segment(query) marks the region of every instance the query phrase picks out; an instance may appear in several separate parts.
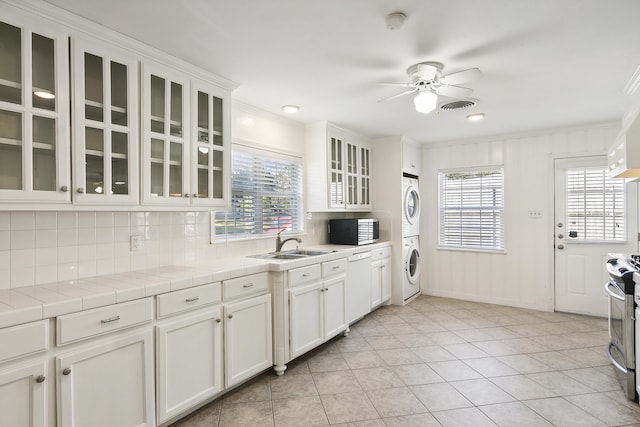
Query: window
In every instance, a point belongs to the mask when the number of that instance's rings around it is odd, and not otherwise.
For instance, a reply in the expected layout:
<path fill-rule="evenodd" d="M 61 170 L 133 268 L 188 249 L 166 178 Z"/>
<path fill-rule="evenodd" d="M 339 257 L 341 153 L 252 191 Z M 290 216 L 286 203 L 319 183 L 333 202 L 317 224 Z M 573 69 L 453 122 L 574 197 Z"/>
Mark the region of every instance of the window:
<path fill-rule="evenodd" d="M 485 169 L 439 172 L 439 243 L 440 247 L 468 249 L 504 251 L 504 171 L 502 167 Z"/>
<path fill-rule="evenodd" d="M 625 181 L 620 179 L 608 179 L 606 167 L 593 167 L 591 168 L 583 168 L 567 169 L 567 180 L 566 184 L 567 192 L 567 222 L 568 240 L 575 241 L 626 241 L 625 208 Z"/>
<path fill-rule="evenodd" d="M 283 229 L 293 232 L 302 232 L 302 166 L 300 158 L 236 145 L 232 151 L 231 180 L 231 209 L 227 212 L 217 212 L 214 219 L 215 235 L 233 237 L 253 237 L 274 234 Z"/>

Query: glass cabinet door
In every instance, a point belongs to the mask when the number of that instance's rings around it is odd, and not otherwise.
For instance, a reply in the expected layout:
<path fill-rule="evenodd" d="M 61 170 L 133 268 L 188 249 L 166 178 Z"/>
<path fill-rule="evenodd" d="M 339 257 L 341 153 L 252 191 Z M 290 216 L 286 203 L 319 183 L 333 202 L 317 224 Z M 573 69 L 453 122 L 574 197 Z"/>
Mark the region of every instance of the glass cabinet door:
<path fill-rule="evenodd" d="M 370 148 L 362 145 L 359 148 L 359 163 L 360 193 L 360 207 L 371 207 L 370 190 L 371 175 L 370 166 Z"/>
<path fill-rule="evenodd" d="M 96 40 L 74 38 L 72 42 L 74 94 L 73 104 L 74 122 L 74 201 L 79 204 L 136 204 L 138 200 L 138 139 L 137 125 L 138 121 L 137 70 L 137 59 L 125 55 L 113 47 Z"/>
<path fill-rule="evenodd" d="M 329 192 L 329 206 L 332 208 L 344 208 L 345 201 L 344 198 L 344 182 L 343 143 L 344 145 L 343 139 L 335 136 L 329 136 L 329 167 L 330 179 L 329 183 L 330 187 Z"/>
<path fill-rule="evenodd" d="M 143 155 L 143 202 L 147 204 L 160 204 L 183 205 L 188 204 L 190 199 L 188 143 L 189 139 L 188 81 L 176 73 L 166 70 L 143 64 L 143 139 L 142 143 Z"/>
<path fill-rule="evenodd" d="M 226 118 L 227 95 L 219 89 L 200 82 L 194 82 L 192 93 L 192 110 L 194 114 L 193 142 L 192 149 L 193 153 L 192 190 L 192 203 L 210 206 L 224 206 L 228 198 L 227 178 L 228 170 L 228 161 Z"/>
<path fill-rule="evenodd" d="M 67 35 L 45 22 L 27 21 L 20 15 L 14 15 L 8 10 L 4 10 L 0 23 L 0 200 L 19 203 L 27 201 L 70 202 L 69 183 L 68 82 Z"/>
<path fill-rule="evenodd" d="M 347 198 L 346 202 L 347 206 L 354 206 L 358 204 L 358 147 L 354 144 L 348 143 L 346 144 L 347 150 L 346 177 L 347 179 Z"/>

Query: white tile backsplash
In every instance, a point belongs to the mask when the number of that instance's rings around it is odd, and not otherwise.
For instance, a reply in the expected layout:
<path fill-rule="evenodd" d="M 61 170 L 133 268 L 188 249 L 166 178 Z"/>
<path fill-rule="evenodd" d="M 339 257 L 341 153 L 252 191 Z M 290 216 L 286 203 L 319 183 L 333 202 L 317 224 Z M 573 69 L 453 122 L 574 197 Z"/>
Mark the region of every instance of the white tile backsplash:
<path fill-rule="evenodd" d="M 187 265 L 215 258 L 241 256 L 274 250 L 275 237 L 237 241 L 222 241 L 210 244 L 210 212 L 0 212 L 0 289 L 6 289 L 144 269 L 170 265 Z M 314 214 L 314 219 L 307 222 L 307 233 L 303 237 L 302 246 L 326 242 L 326 220 L 333 215 L 325 214 Z M 132 235 L 141 235 L 141 248 L 135 252 L 130 251 L 130 239 Z"/>

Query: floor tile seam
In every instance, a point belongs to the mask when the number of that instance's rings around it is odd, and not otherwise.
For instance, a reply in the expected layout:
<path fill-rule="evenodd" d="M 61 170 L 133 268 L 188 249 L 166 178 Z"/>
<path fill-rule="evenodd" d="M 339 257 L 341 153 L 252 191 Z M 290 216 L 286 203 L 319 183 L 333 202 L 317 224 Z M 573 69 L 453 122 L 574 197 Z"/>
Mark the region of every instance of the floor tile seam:
<path fill-rule="evenodd" d="M 459 383 L 465 381 L 471 381 L 469 380 L 458 380 L 454 381 L 448 381 L 448 383 L 468 400 L 477 407 L 481 406 L 492 405 L 490 404 L 480 405 L 476 404 L 473 402 L 468 398 L 457 388 L 451 383 Z M 520 401 L 520 400 L 507 391 L 503 389 L 488 378 L 484 377 L 481 379 L 485 379 L 489 381 L 500 390 L 506 394 L 513 399 L 511 402 L 516 402 Z M 502 403 L 510 403 L 508 402 L 499 402 Z M 494 404 L 496 403 L 491 403 Z"/>
<path fill-rule="evenodd" d="M 587 384 L 579 379 L 567 374 L 568 373 L 565 372 L 577 370 L 575 369 L 565 369 L 561 370 L 557 370 L 557 372 L 560 372 L 579 383 L 591 389 L 595 392 L 605 392 L 593 389 L 589 384 Z M 592 367 L 590 368 L 576 368 L 579 369 L 595 369 Z M 610 391 L 616 391 L 614 390 L 607 390 Z M 607 374 L 602 374 L 605 375 Z"/>
<path fill-rule="evenodd" d="M 515 399 L 519 401 L 524 400 L 533 400 L 540 399 L 557 397 L 561 397 L 559 394 L 552 390 L 550 390 L 546 387 L 538 382 L 532 379 L 527 377 L 526 374 L 521 374 L 519 375 L 512 375 L 512 377 L 521 376 L 519 377 L 524 377 L 529 380 L 532 381 L 549 393 L 553 395 L 552 396 L 544 397 L 545 398 L 527 399 L 519 399 L 517 398 Z M 490 378 L 486 378 L 490 381 L 495 385 L 506 393 L 514 397 L 515 398 L 515 396 L 514 396 L 494 381 Z M 500 377 L 503 378 L 505 377 Z"/>
<path fill-rule="evenodd" d="M 589 416 L 594 418 L 606 425 L 609 425 L 606 420 L 603 420 L 595 415 L 581 408 L 570 401 L 566 399 L 562 396 L 556 396 L 552 397 L 521 400 L 521 402 L 527 406 L 527 407 L 546 420 L 550 423 L 554 425 L 551 420 L 547 419 L 542 413 L 540 413 L 526 403 L 526 402 L 531 401 L 545 400 L 552 399 L 557 399 L 559 398 L 577 409 L 577 410 L 586 414 Z"/>

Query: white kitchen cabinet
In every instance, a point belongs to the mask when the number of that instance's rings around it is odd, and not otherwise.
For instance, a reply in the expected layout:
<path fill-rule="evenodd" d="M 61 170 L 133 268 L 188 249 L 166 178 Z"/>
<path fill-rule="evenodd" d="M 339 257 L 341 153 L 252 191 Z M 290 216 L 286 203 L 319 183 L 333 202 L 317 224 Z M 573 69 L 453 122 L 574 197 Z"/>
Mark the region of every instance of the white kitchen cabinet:
<path fill-rule="evenodd" d="M 371 309 L 378 307 L 391 298 L 391 247 L 384 247 L 372 251 L 371 276 Z"/>
<path fill-rule="evenodd" d="M 61 427 L 78 427 L 82 426 L 103 427 L 155 426 L 154 389 L 153 336 L 150 328 L 132 334 L 107 337 L 93 344 L 85 345 L 56 357 L 56 367 L 58 387 L 58 422 Z"/>
<path fill-rule="evenodd" d="M 184 74 L 158 64 L 142 63 L 142 143 L 143 165 L 142 169 L 143 205 L 227 207 L 230 188 L 229 179 L 229 91 L 199 80 L 190 79 Z"/>
<path fill-rule="evenodd" d="M 139 99 L 138 84 L 138 63 L 136 58 L 96 39 L 74 37 L 71 41 L 73 94 L 72 103 L 74 176 L 74 204 L 100 205 L 105 204 L 138 205 L 139 147 L 138 122 Z"/>
<path fill-rule="evenodd" d="M 346 314 L 346 259 L 337 260 L 295 269 L 289 271 L 289 295 L 290 359 L 297 357 L 316 347 L 341 332 L 347 329 Z"/>
<path fill-rule="evenodd" d="M 67 204 L 71 202 L 70 190 L 69 119 L 69 86 L 67 33 L 50 22 L 16 12 L 7 7 L 2 10 L 0 25 L 0 136 L 0 199 L 4 203 L 36 203 Z"/>
<path fill-rule="evenodd" d="M 193 117 L 192 142 L 192 176 L 191 180 L 193 188 L 192 201 L 193 205 L 204 205 L 214 207 L 226 207 L 229 199 L 230 185 L 230 162 L 229 137 L 229 92 L 201 81 L 194 81 L 192 85 L 192 105 Z"/>
<path fill-rule="evenodd" d="M 158 323 L 157 330 L 157 405 L 158 421 L 162 423 L 187 410 L 222 391 L 222 332 L 221 323 L 222 315 L 220 306 L 212 306 Z"/>
<path fill-rule="evenodd" d="M 312 124 L 307 126 L 305 138 L 305 160 L 306 182 L 313 186 L 307 193 L 307 210 L 312 211 L 345 211 L 350 210 L 371 211 L 371 181 L 370 146 L 368 140 L 364 137 L 326 122 Z"/>
<path fill-rule="evenodd" d="M 43 427 L 47 425 L 48 412 L 47 381 L 52 381 L 48 377 L 46 360 L 43 358 L 23 364 L 18 364 L 0 369 L 0 426 Z"/>
<path fill-rule="evenodd" d="M 189 82 L 185 75 L 158 64 L 142 63 L 142 183 L 142 200 L 144 204 L 155 205 L 188 206 L 191 197 L 189 184 L 190 170 L 190 154 L 189 143 L 190 139 L 189 112 Z"/>
<path fill-rule="evenodd" d="M 272 350 L 272 326 L 271 295 L 267 294 L 235 302 L 225 303 L 224 312 L 225 384 L 227 388 L 235 385 L 272 366 L 273 355 Z"/>
<path fill-rule="evenodd" d="M 290 328 L 290 350 L 291 358 L 297 357 L 316 347 L 324 342 L 324 333 L 323 322 L 324 314 L 323 299 L 324 285 L 321 280 L 308 284 L 299 286 L 289 290 Z"/>
<path fill-rule="evenodd" d="M 402 171 L 415 176 L 419 176 L 421 169 L 421 155 L 420 148 L 412 143 L 406 141 L 402 141 Z"/>

